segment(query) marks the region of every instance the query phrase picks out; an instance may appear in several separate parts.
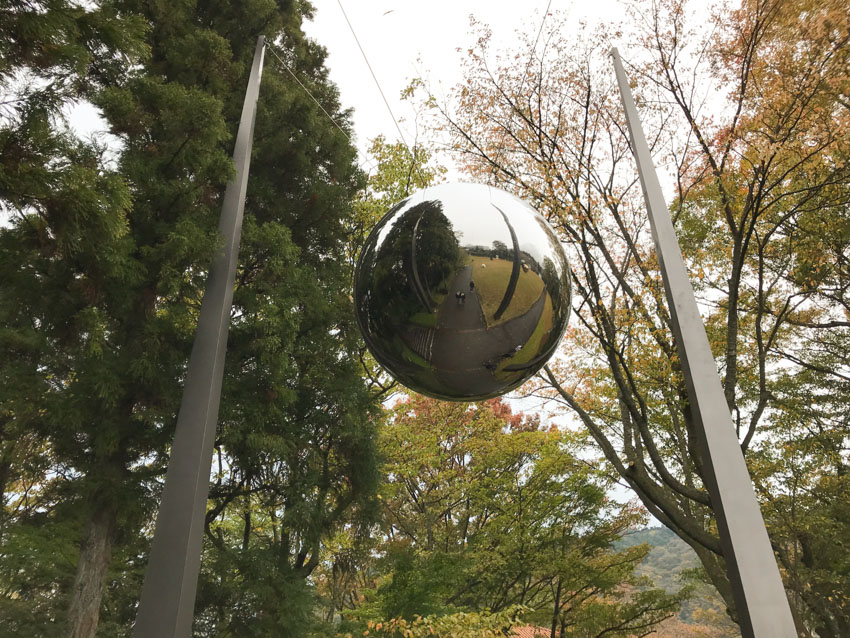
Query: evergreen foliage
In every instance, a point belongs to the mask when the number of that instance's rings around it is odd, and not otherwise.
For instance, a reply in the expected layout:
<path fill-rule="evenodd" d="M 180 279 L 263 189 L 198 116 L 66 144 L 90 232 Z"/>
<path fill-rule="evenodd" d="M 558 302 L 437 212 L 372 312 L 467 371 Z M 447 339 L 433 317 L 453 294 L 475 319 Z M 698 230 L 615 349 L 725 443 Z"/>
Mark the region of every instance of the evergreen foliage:
<path fill-rule="evenodd" d="M 111 1 L 83 5 L 59 1 L 4 3 L 0 70 L 15 101 L 6 102 L 1 130 L 0 198 L 9 221 L 0 232 L 0 349 L 3 511 L 0 530 L 4 622 L 7 635 L 124 635 L 129 629 L 147 551 L 148 531 L 160 489 L 207 268 L 219 242 L 216 229 L 223 189 L 233 170 L 230 155 L 256 39 L 262 32 L 331 113 L 340 111 L 335 88 L 327 82 L 323 49 L 305 37 L 299 25 L 312 9 L 305 3 L 258 1 L 244 3 Z M 352 197 L 361 184 L 353 147 L 288 75 L 267 62 L 262 85 L 217 444 L 219 464 L 207 519 L 208 548 L 199 604 L 199 631 L 228 635 L 267 635 L 271 626 L 301 636 L 310 605 L 308 578 L 323 540 L 341 521 L 370 516 L 375 480 L 373 436 L 376 403 L 362 379 L 357 353 L 359 346 L 348 293 L 351 271 L 345 252 Z M 100 108 L 109 131 L 122 141 L 116 164 L 97 143 L 76 139 L 61 117 L 62 106 L 85 98 Z M 241 516 L 247 501 L 278 521 L 264 529 L 248 520 L 231 538 L 225 522 Z"/>

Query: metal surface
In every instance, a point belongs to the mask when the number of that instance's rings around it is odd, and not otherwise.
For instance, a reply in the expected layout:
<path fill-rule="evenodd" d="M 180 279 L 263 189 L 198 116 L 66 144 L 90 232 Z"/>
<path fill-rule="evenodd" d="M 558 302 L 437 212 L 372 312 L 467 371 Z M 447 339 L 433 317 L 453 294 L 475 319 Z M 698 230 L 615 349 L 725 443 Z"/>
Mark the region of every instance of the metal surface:
<path fill-rule="evenodd" d="M 566 327 L 570 309 L 571 292 L 568 264 L 559 240 L 544 218 L 523 201 L 500 189 L 474 184 L 444 184 L 416 192 L 393 208 L 375 227 L 362 249 L 355 277 L 355 300 L 359 324 L 372 354 L 399 382 L 416 391 L 439 399 L 471 401 L 500 395 L 520 385 L 538 370 L 555 351 Z"/>
<path fill-rule="evenodd" d="M 133 634 L 135 638 L 187 638 L 191 632 L 199 569 L 212 454 L 215 437 L 232 300 L 260 79 L 263 65 L 264 37 L 260 36 L 256 47 L 235 145 L 234 158 L 237 174 L 226 187 L 219 227 L 224 239 L 223 251 L 215 259 L 211 267 L 201 309 L 177 423 L 177 427 L 142 593 Z"/>
<path fill-rule="evenodd" d="M 612 56 L 660 265 L 679 355 L 682 362 L 691 410 L 701 438 L 699 443 L 704 469 L 704 481 L 710 494 L 743 634 L 747 637 L 768 638 L 793 638 L 797 635 L 786 595 L 727 404 L 667 207 L 665 203 L 617 49 L 611 49 Z"/>

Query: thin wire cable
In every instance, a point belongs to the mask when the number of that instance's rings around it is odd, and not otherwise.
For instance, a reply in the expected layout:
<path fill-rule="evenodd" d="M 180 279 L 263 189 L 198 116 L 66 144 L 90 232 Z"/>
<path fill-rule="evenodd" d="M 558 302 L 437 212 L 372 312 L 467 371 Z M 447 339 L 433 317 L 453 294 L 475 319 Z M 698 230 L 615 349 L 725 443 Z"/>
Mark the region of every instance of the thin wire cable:
<path fill-rule="evenodd" d="M 283 67 L 313 100 L 330 120 L 343 134 L 350 143 L 354 146 L 354 143 L 348 134 L 327 111 L 318 100 L 300 80 L 269 44 L 266 44 L 266 48 L 274 55 Z"/>
<path fill-rule="evenodd" d="M 549 0 L 543 14 L 537 36 L 529 55 L 518 92 L 520 96 L 523 90 L 528 71 L 541 36 L 545 22 L 551 8 L 552 0 Z M 500 137 L 496 153 L 497 158 L 503 150 L 506 130 L 503 127 Z M 509 124 L 512 122 L 513 114 L 512 109 Z"/>
<path fill-rule="evenodd" d="M 337 0 L 338 5 L 360 50 L 364 60 L 370 72 L 382 98 L 399 134 L 404 145 L 407 149 L 414 163 L 416 162 L 416 158 L 406 140 L 398 122 L 392 110 L 386 97 L 361 44 L 346 13 L 340 0 Z"/>
<path fill-rule="evenodd" d="M 551 8 L 552 0 L 549 1 L 543 15 L 536 39 L 532 51 L 532 56 L 536 49 L 537 45 L 539 42 L 545 22 Z M 531 55 L 527 64 L 526 70 L 530 64 L 531 60 Z"/>
<path fill-rule="evenodd" d="M 311 92 L 300 80 L 281 57 L 277 53 L 267 40 L 266 48 L 273 54 L 280 64 L 292 77 L 305 92 L 316 104 L 327 117 L 342 133 L 352 146 L 360 152 L 356 145 L 350 136 L 328 112 Z M 358 162 L 359 168 L 368 174 L 374 166 L 368 167 L 365 165 L 372 162 L 370 162 Z"/>

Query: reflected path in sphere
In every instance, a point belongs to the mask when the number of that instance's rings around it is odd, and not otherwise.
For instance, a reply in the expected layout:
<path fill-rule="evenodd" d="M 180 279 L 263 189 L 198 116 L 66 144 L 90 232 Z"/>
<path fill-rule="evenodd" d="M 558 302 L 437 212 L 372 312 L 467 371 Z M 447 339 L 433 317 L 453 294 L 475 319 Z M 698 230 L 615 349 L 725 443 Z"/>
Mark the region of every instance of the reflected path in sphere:
<path fill-rule="evenodd" d="M 447 387 L 451 387 L 464 394 L 471 395 L 486 393 L 492 388 L 499 364 L 513 357 L 517 350 L 505 351 L 505 344 L 526 343 L 536 329 L 544 309 L 546 293 L 542 292 L 538 299 L 526 313 L 492 327 L 487 327 L 477 292 L 468 288 L 473 274 L 471 266 L 467 266 L 457 274 L 445 298 L 437 310 L 440 339 L 434 343 L 433 331 L 423 340 L 420 332 L 420 343 L 407 344 L 430 364 L 438 380 Z M 466 303 L 457 304 L 454 291 L 465 291 Z"/>

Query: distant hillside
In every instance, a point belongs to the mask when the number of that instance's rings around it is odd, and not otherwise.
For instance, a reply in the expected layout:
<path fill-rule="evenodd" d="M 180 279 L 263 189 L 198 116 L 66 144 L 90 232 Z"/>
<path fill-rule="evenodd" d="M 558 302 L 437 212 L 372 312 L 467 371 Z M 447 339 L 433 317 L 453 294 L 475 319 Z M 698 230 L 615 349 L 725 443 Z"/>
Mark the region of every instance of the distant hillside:
<path fill-rule="evenodd" d="M 648 575 L 656 585 L 662 587 L 668 591 L 673 591 L 681 588 L 683 584 L 679 574 L 684 570 L 690 570 L 698 568 L 700 564 L 696 555 L 690 547 L 670 530 L 664 527 L 654 527 L 640 530 L 636 530 L 625 535 L 618 543 L 619 547 L 628 547 L 645 543 L 651 546 L 651 552 L 644 561 L 639 570 L 642 575 Z"/>
<path fill-rule="evenodd" d="M 618 549 L 647 543 L 652 549 L 639 567 L 636 573 L 650 577 L 655 585 L 669 591 L 675 591 L 687 584 L 696 585 L 693 597 L 684 603 L 678 618 L 668 622 L 673 633 L 657 635 L 702 636 L 706 638 L 729 638 L 741 636 L 737 626 L 729 620 L 723 603 L 713 586 L 695 579 L 693 573 L 689 579 L 687 575 L 688 570 L 697 571 L 700 567 L 699 560 L 691 548 L 670 530 L 664 527 L 653 527 L 627 533 L 618 543 Z"/>

